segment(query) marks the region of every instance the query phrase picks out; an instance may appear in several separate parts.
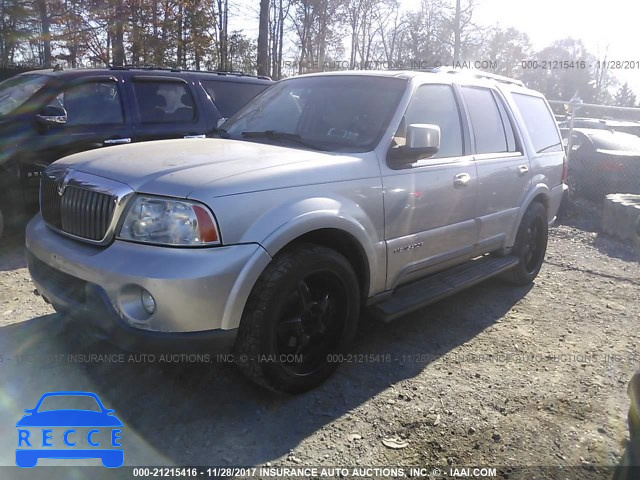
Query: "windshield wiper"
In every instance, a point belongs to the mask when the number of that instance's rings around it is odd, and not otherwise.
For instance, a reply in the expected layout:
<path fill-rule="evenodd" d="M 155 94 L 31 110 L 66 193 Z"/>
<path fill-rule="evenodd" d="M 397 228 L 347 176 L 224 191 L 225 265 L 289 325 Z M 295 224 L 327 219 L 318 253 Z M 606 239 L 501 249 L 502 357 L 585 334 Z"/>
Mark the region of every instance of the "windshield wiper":
<path fill-rule="evenodd" d="M 302 146 L 316 150 L 324 150 L 324 149 L 303 139 L 300 135 L 292 133 L 281 132 L 274 130 L 267 130 L 263 131 L 244 131 L 241 135 L 245 138 L 258 138 L 278 140 L 289 140 Z"/>
<path fill-rule="evenodd" d="M 230 136 L 226 129 L 219 128 L 215 128 L 211 130 L 210 134 L 216 134 L 223 138 L 227 139 L 231 137 Z"/>

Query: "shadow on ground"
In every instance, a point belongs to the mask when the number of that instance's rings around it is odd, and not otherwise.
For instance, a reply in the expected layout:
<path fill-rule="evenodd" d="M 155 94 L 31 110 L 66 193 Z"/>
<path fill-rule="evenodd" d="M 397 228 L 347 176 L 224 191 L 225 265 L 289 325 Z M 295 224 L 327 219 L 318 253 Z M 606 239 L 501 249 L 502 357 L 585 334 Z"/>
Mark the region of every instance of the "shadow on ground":
<path fill-rule="evenodd" d="M 14 270 L 27 267 L 24 254 L 24 244 L 25 240 L 24 233 L 21 229 L 20 231 L 10 231 L 2 238 L 0 238 L 0 272 Z"/>
<path fill-rule="evenodd" d="M 269 393 L 249 383 L 229 364 L 165 364 L 145 362 L 85 363 L 70 361 L 69 353 L 116 353 L 121 352 L 103 343 L 83 344 L 74 334 L 73 323 L 55 314 L 0 328 L 0 351 L 3 355 L 0 432 L 0 464 L 13 465 L 15 425 L 25 408 L 32 408 L 44 391 L 81 390 L 96 392 L 107 408 L 113 408 L 124 424 L 123 434 L 126 465 L 252 465 L 263 464 L 286 454 L 308 436 L 398 382 L 417 376 L 430 362 L 402 362 L 402 356 L 422 354 L 435 358 L 466 342 L 493 324 L 529 292 L 529 287 L 515 288 L 496 280 L 486 282 L 456 296 L 388 325 L 378 324 L 363 317 L 354 353 L 389 355 L 391 362 L 355 363 L 344 364 L 325 384 L 310 392 L 297 396 L 283 396 Z"/>

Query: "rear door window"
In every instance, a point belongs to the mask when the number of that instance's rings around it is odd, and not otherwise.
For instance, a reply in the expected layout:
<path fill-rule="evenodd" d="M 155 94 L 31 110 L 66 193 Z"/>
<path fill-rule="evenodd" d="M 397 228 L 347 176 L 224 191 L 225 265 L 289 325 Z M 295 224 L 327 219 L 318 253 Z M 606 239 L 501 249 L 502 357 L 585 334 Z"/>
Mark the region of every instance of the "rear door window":
<path fill-rule="evenodd" d="M 223 117 L 230 118 L 258 94 L 268 87 L 268 84 L 255 84 L 247 82 L 220 81 L 212 80 L 206 80 L 201 82 L 205 90 L 209 95 Z"/>
<path fill-rule="evenodd" d="M 519 110 L 526 128 L 527 128 L 534 148 L 537 153 L 556 152 L 563 150 L 563 146 L 557 130 L 555 122 L 551 112 L 543 98 L 529 95 L 514 93 L 513 98 Z"/>
<path fill-rule="evenodd" d="M 196 120 L 196 105 L 192 95 L 186 83 L 177 81 L 163 81 L 133 79 L 134 90 L 141 123 L 146 124 L 173 123 L 190 123 Z"/>
<path fill-rule="evenodd" d="M 515 144 L 513 137 L 513 131 L 503 122 L 503 118 L 500 112 L 493 93 L 490 89 L 473 87 L 461 87 L 470 118 L 473 130 L 476 148 L 476 153 L 480 154 L 493 153 L 502 153 L 512 151 Z M 512 149 L 510 149 L 509 143 L 511 143 Z"/>

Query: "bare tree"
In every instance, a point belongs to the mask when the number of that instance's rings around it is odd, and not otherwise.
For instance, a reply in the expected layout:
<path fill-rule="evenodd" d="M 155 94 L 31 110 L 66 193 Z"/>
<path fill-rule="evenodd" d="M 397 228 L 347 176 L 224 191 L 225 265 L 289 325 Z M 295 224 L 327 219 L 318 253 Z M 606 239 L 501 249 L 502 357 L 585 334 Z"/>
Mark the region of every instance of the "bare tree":
<path fill-rule="evenodd" d="M 217 25 L 218 29 L 218 51 L 219 59 L 218 68 L 221 70 L 230 70 L 228 42 L 228 0 L 217 0 L 217 5 L 218 9 L 217 13 L 218 23 Z"/>
<path fill-rule="evenodd" d="M 270 0 L 260 0 L 259 26 L 259 30 L 257 48 L 257 71 L 258 75 L 269 75 L 269 36 Z"/>

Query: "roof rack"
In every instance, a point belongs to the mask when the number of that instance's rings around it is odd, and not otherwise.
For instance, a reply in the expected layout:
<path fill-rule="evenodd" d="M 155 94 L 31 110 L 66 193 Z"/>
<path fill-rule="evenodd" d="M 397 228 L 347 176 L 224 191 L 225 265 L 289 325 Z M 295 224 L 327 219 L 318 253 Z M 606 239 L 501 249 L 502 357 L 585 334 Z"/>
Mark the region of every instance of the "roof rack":
<path fill-rule="evenodd" d="M 140 66 L 130 65 L 125 65 L 123 66 L 109 66 L 108 68 L 112 70 L 133 70 L 137 69 L 142 70 L 153 70 L 173 72 L 177 73 L 182 72 L 207 73 L 221 75 L 244 76 L 267 80 L 271 80 L 270 77 L 262 75 L 255 75 L 240 71 L 224 70 L 203 70 L 187 69 L 179 67 L 163 67 L 151 65 L 144 65 Z"/>
<path fill-rule="evenodd" d="M 459 69 L 447 67 L 438 67 L 430 70 L 431 71 L 439 73 L 455 74 L 459 74 L 471 76 L 475 78 L 487 79 L 496 81 L 502 83 L 520 86 L 523 87 L 525 86 L 523 82 L 519 80 L 500 75 L 473 69 Z"/>

